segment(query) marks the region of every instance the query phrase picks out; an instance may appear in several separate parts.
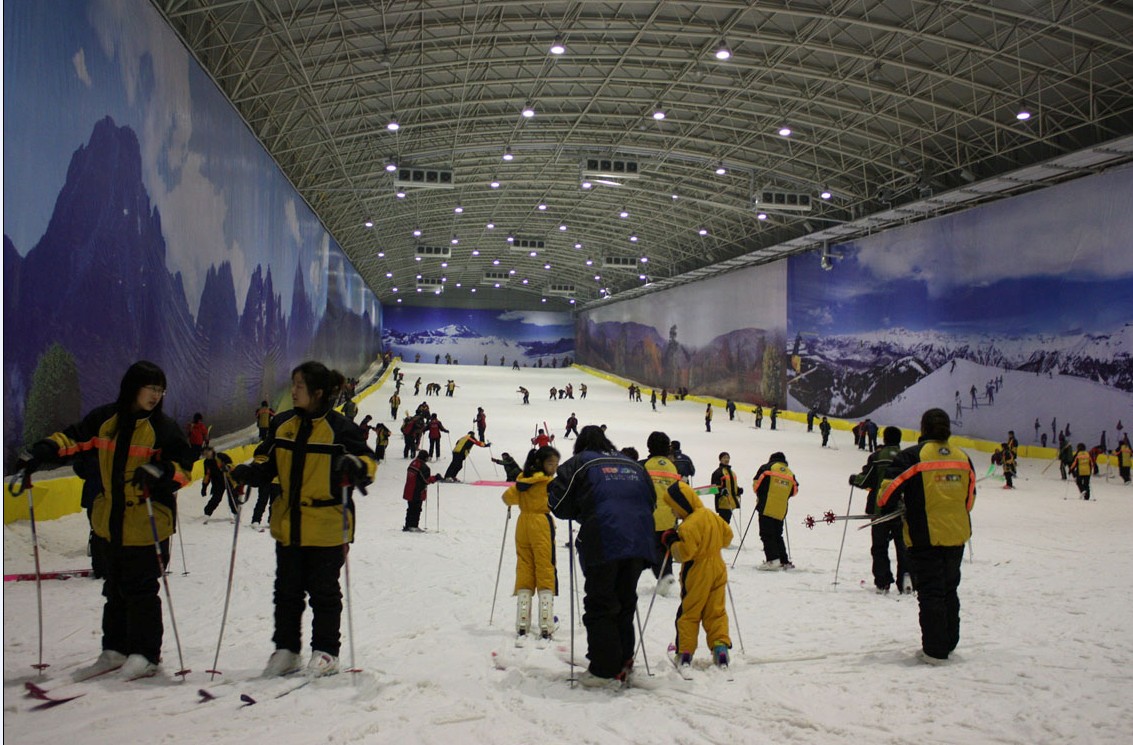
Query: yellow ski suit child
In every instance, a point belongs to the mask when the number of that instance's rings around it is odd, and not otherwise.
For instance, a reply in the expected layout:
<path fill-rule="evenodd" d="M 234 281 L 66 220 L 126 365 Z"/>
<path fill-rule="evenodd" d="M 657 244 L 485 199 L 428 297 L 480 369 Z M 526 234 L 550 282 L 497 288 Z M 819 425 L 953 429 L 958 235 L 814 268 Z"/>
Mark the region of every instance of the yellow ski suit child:
<path fill-rule="evenodd" d="M 521 508 L 515 529 L 516 573 L 514 593 L 517 597 L 517 634 L 525 635 L 530 628 L 532 596 L 537 594 L 539 602 L 539 628 L 543 638 L 549 638 L 554 631 L 553 608 L 553 597 L 557 592 L 554 519 L 548 507 L 547 486 L 553 477 L 536 470 L 531 476 L 520 475 L 514 484 L 502 494 L 504 504 Z"/>
<path fill-rule="evenodd" d="M 681 562 L 681 602 L 676 615 L 676 647 L 684 662 L 690 659 L 698 644 L 699 627 L 703 625 L 708 643 L 712 646 L 716 664 L 728 664 L 727 651 L 731 646 L 725 602 L 727 570 L 720 551 L 733 540 L 732 530 L 726 522 L 711 510 L 705 508 L 696 492 L 684 482 L 676 482 L 664 493 L 664 501 L 682 522 L 675 530 L 667 531 L 663 540 L 677 562 Z"/>

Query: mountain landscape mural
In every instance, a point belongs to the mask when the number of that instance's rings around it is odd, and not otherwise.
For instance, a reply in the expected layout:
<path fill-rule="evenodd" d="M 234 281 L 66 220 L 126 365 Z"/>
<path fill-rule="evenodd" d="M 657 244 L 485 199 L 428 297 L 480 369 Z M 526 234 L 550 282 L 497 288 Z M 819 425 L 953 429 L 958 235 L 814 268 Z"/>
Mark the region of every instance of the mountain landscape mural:
<path fill-rule="evenodd" d="M 560 312 L 416 307 L 386 307 L 383 313 L 383 348 L 409 361 L 434 362 L 446 363 L 446 359 L 461 364 L 483 365 L 486 357 L 490 365 L 550 366 L 553 359 L 556 365 L 568 358 L 573 358 L 575 345 L 569 314 Z"/>

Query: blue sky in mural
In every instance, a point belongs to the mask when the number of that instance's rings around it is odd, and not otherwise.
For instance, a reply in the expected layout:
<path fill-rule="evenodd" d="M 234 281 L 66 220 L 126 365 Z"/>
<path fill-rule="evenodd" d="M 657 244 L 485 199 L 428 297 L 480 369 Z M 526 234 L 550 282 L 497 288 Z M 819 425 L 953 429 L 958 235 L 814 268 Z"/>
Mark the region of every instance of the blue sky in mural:
<path fill-rule="evenodd" d="M 967 212 L 935 219 L 832 248 L 842 256 L 831 271 L 821 270 L 817 254 L 792 257 L 789 270 L 790 330 L 842 335 L 900 326 L 913 331 L 933 330 L 959 333 L 1062 334 L 1081 331 L 1105 333 L 1133 320 L 1133 252 L 1128 244 L 1133 233 L 1133 212 L 1120 204 L 1133 192 L 1133 170 L 1086 179 Z"/>
<path fill-rule="evenodd" d="M 450 325 L 463 325 L 483 336 L 493 336 L 520 341 L 539 340 L 553 340 L 566 337 L 573 338 L 573 326 L 569 314 L 538 311 L 511 311 L 480 309 L 471 309 L 383 306 L 383 324 L 386 329 L 403 333 L 438 329 Z"/>
<path fill-rule="evenodd" d="M 191 311 L 195 312 L 206 270 L 225 261 L 231 263 L 238 294 L 241 298 L 256 264 L 271 265 L 276 291 L 282 294 L 285 307 L 290 307 L 294 271 L 299 264 L 314 308 L 321 308 L 325 300 L 328 257 L 341 251 L 224 98 L 152 7 L 108 0 L 45 0 L 4 4 L 4 23 L 21 32 L 6 34 L 4 93 L 5 158 L 4 231 L 24 255 L 44 233 L 73 152 L 87 143 L 95 123 L 106 116 L 136 132 L 142 149 L 143 179 L 152 204 L 161 211 L 169 270 L 182 272 Z M 350 303 L 357 310 L 376 302 L 367 289 L 348 287 Z M 19 183 L 10 183 L 11 174 L 19 174 Z"/>

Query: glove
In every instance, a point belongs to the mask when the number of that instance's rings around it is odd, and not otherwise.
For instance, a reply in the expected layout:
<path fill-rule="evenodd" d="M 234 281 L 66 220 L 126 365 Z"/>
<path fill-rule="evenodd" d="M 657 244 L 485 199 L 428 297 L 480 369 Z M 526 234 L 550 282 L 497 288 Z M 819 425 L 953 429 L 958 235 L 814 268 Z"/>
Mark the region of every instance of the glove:
<path fill-rule="evenodd" d="M 207 493 L 207 487 L 208 485 L 202 480 L 200 493 L 201 497 L 205 497 Z"/>
<path fill-rule="evenodd" d="M 236 466 L 231 470 L 229 475 L 231 480 L 238 484 L 250 484 L 254 476 L 254 472 L 251 466 L 247 464 L 241 464 Z"/>
<path fill-rule="evenodd" d="M 365 466 L 360 457 L 350 454 L 345 454 L 336 459 L 333 470 L 336 475 L 336 481 L 355 487 L 363 487 L 369 482 Z"/>
<path fill-rule="evenodd" d="M 490 448 L 492 443 L 491 442 L 487 442 L 486 444 L 485 442 L 485 446 Z"/>
<path fill-rule="evenodd" d="M 17 456 L 16 472 L 22 472 L 28 477 L 39 468 L 40 464 L 28 448 L 22 448 Z"/>
<path fill-rule="evenodd" d="M 856 476 L 854 475 L 850 475 L 848 481 L 849 485 L 852 486 L 856 487 L 857 485 L 856 480 Z"/>
<path fill-rule="evenodd" d="M 661 538 L 662 544 L 667 548 L 671 548 L 673 544 L 680 540 L 679 535 L 675 529 L 670 529 L 663 532 Z"/>
<path fill-rule="evenodd" d="M 151 488 L 155 485 L 161 482 L 172 478 L 174 469 L 171 463 L 151 462 L 138 467 L 135 471 L 131 482 L 138 487 L 147 488 Z"/>
<path fill-rule="evenodd" d="M 737 496 L 742 496 L 744 493 L 744 489 L 741 487 L 739 487 L 737 492 Z"/>

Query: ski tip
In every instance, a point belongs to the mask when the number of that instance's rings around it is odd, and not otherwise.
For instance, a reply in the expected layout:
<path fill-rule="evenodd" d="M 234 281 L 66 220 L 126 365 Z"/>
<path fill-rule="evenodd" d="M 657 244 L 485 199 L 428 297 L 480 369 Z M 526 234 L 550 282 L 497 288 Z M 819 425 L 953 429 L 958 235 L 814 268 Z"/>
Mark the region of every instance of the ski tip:
<path fill-rule="evenodd" d="M 47 691 L 40 686 L 30 681 L 25 681 L 24 685 L 27 697 L 31 697 L 42 698 L 47 696 Z"/>
<path fill-rule="evenodd" d="M 179 670 L 172 674 L 178 678 L 179 676 L 183 682 L 188 674 L 192 672 L 191 669 L 186 668 Z"/>
<path fill-rule="evenodd" d="M 246 706 L 254 705 L 258 702 L 253 698 L 247 694 L 240 694 L 240 701 Z"/>
<path fill-rule="evenodd" d="M 200 699 L 200 703 L 211 701 L 216 699 L 216 696 L 205 689 L 201 688 L 197 692 Z"/>
<path fill-rule="evenodd" d="M 354 667 L 355 668 L 350 668 L 343 671 L 345 672 L 355 674 L 363 672 L 364 671 L 360 668 Z"/>

